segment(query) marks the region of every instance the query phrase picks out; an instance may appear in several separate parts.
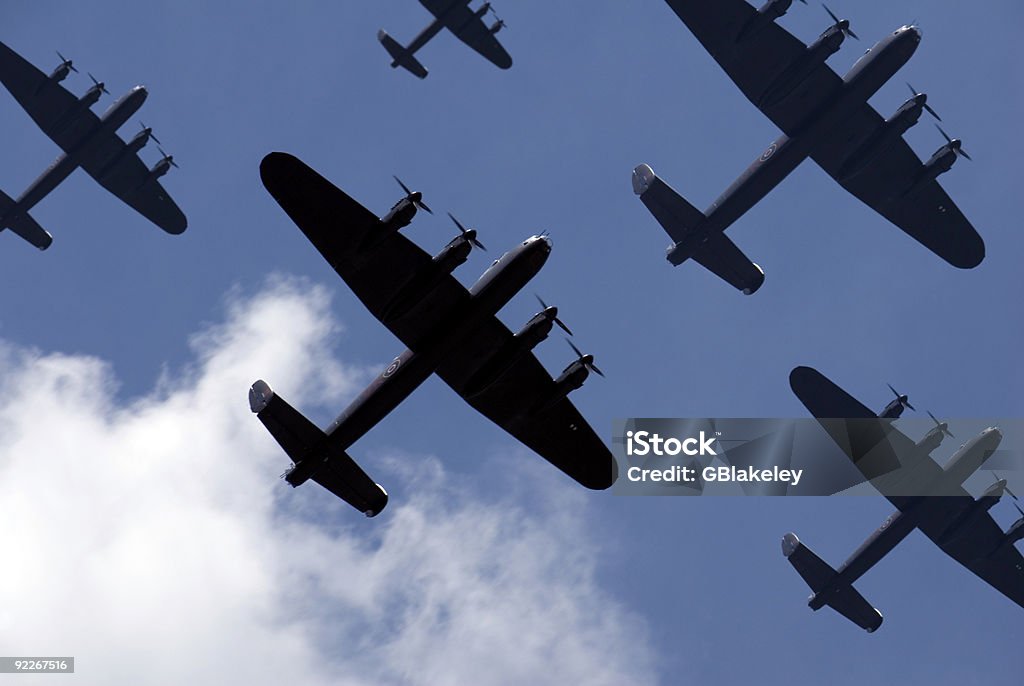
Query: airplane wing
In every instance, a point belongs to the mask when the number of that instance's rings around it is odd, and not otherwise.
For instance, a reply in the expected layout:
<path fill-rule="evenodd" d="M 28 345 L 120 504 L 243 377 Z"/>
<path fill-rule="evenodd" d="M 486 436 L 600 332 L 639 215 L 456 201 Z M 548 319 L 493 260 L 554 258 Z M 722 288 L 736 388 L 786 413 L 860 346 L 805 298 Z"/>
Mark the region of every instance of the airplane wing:
<path fill-rule="evenodd" d="M 817 65 L 794 91 L 777 102 L 765 101 L 766 90 L 806 49 L 806 45 L 774 22 L 768 22 L 739 39 L 757 18 L 757 11 L 744 0 L 666 0 L 667 3 L 750 101 L 788 135 L 793 134 L 811 113 L 841 87 L 842 79 L 824 63 Z"/>
<path fill-rule="evenodd" d="M 430 330 L 435 322 L 470 301 L 468 291 L 451 275 L 445 275 L 430 292 L 400 316 L 388 317 L 388 309 L 407 283 L 431 263 L 432 257 L 397 231 L 377 240 L 370 240 L 371 234 L 382 226 L 379 218 L 300 160 L 286 153 L 275 152 L 265 156 L 260 167 L 261 177 L 266 188 L 300 229 L 373 315 L 410 349 L 417 349 L 423 335 Z"/>
<path fill-rule="evenodd" d="M 1024 608 L 1024 556 L 1012 545 L 1002 545 L 1006 535 L 989 513 L 982 513 L 974 519 L 965 531 L 954 539 L 943 542 L 941 538 L 947 522 L 959 511 L 971 504 L 970 496 L 954 498 L 935 498 L 936 504 L 947 510 L 949 516 L 926 517 L 918 527 L 947 554 L 1017 604 Z"/>
<path fill-rule="evenodd" d="M 818 371 L 809 367 L 797 367 L 791 372 L 790 381 L 792 390 L 840 448 L 868 480 L 895 506 L 901 511 L 919 496 L 927 494 L 931 485 L 940 481 L 943 469 L 909 438 L 895 427 L 892 420 L 878 418 L 876 414 Z M 965 490 L 959 488 L 943 495 L 968 496 Z"/>
<path fill-rule="evenodd" d="M 187 219 L 179 207 L 155 178 L 151 178 L 149 170 L 136 154 L 126 154 L 126 144 L 117 134 L 112 132 L 98 134 L 90 144 L 91 152 L 83 158 L 80 166 L 103 187 L 163 230 L 171 234 L 181 234 L 187 227 Z"/>
<path fill-rule="evenodd" d="M 475 409 L 585 487 L 600 490 L 611 486 L 616 476 L 616 463 L 608 448 L 566 396 L 547 407 L 541 407 L 555 386 L 552 377 L 532 353 L 527 353 L 518 358 L 504 374 L 483 391 L 472 395 L 466 393 L 467 384 L 477 370 L 498 350 L 511 340 L 514 335 L 495 316 L 485 322 L 442 362 L 437 371 L 438 376 Z"/>
<path fill-rule="evenodd" d="M 483 19 L 470 10 L 468 0 L 463 4 L 454 4 L 449 0 L 420 0 L 422 5 L 428 9 L 440 22 L 465 44 L 501 69 L 509 69 L 513 63 L 511 57 L 489 29 Z"/>
<path fill-rule="evenodd" d="M 95 128 L 99 121 L 94 113 L 87 109 L 68 121 L 66 126 L 60 126 L 62 118 L 77 105 L 79 99 L 58 83 L 51 81 L 45 74 L 0 41 L 0 80 L 40 128 L 45 133 L 62 149 L 68 150 Z"/>
<path fill-rule="evenodd" d="M 954 266 L 967 269 L 977 266 L 985 256 L 984 241 L 938 182 L 934 180 L 911 192 L 911 187 L 924 167 L 921 160 L 901 136 L 862 169 L 852 176 L 846 176 L 842 171 L 844 163 L 861 145 L 882 128 L 884 120 L 869 104 L 863 103 L 852 112 L 851 116 L 836 126 L 826 142 L 819 145 L 810 156 L 845 189 L 929 249 Z"/>

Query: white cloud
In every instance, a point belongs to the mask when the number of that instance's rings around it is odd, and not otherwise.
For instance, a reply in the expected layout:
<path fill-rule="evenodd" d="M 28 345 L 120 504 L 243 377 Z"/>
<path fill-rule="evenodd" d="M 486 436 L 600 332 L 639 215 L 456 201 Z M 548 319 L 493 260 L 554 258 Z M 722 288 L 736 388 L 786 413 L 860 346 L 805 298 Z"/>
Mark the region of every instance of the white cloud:
<path fill-rule="evenodd" d="M 314 497 L 314 484 L 292 493 L 275 477 L 286 463 L 283 454 L 247 408 L 246 390 L 261 375 L 282 387 L 298 408 L 352 397 L 367 371 L 330 357 L 330 340 L 337 331 L 324 290 L 276 278 L 265 291 L 248 300 L 233 296 L 226 322 L 192 338 L 196 361 L 186 373 L 166 374 L 152 393 L 118 407 L 112 370 L 102 360 L 0 346 L 0 577 L 0 655 L 75 655 L 77 675 L 56 677 L 63 682 L 107 684 L 365 684 L 642 683 L 654 681 L 653 658 L 644 647 L 644 625 L 596 583 L 599 532 L 587 529 L 587 495 L 515 460 L 506 465 L 520 485 L 501 502 L 481 502 L 430 457 L 393 458 L 387 478 L 400 481 L 412 495 L 369 522 L 330 497 Z"/>

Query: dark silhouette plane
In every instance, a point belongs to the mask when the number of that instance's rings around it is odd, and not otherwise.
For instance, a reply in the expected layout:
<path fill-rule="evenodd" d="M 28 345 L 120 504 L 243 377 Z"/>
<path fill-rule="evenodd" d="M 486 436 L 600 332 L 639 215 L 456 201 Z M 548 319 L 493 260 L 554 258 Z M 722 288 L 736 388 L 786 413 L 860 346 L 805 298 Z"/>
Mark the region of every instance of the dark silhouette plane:
<path fill-rule="evenodd" d="M 666 0 L 670 6 L 747 97 L 784 132 L 747 169 L 703 214 L 643 164 L 633 170 L 633 189 L 674 241 L 666 257 L 675 266 L 691 258 L 748 295 L 763 284 L 764 271 L 750 260 L 722 233 L 809 156 L 844 188 L 956 268 L 974 268 L 986 253 L 982 239 L 935 179 L 950 169 L 958 156 L 968 157 L 959 139 L 949 139 L 923 164 L 901 136 L 927 111 L 937 117 L 927 102 L 927 96 L 911 88 L 913 95 L 885 120 L 868 103 L 868 99 L 908 61 L 919 45 L 922 33 L 915 25 L 904 25 L 872 46 L 842 78 L 826 65 L 826 59 L 839 50 L 846 36 L 855 37 L 848 23 L 829 12 L 835 22 L 808 47 L 774 22 L 788 10 L 793 0 L 770 0 L 758 10 L 742 0 Z"/>
<path fill-rule="evenodd" d="M 495 315 L 542 268 L 552 248 L 549 238 L 535 234 L 494 261 L 468 291 L 451 275 L 454 269 L 466 261 L 473 247 L 482 248 L 475 231 L 456 222 L 460 233 L 432 258 L 398 231 L 409 224 L 419 208 L 429 212 L 420 192 L 412 192 L 399 181 L 406 194 L 380 219 L 291 154 L 271 153 L 261 162 L 261 177 L 268 191 L 369 310 L 407 346 L 324 432 L 272 391 L 264 381 L 255 381 L 249 393 L 250 406 L 295 464 L 284 477 L 294 487 L 311 478 L 370 517 L 382 511 L 388 496 L 344 451 L 381 420 L 434 372 L 477 410 L 581 484 L 592 489 L 605 489 L 613 483 L 617 471 L 610 451 L 568 399 L 567 394 L 583 385 L 591 371 L 600 374 L 591 355 L 585 355 L 572 346 L 578 357 L 554 380 L 530 351 L 557 325 L 570 334 L 555 308 L 546 305 L 514 335 Z"/>
<path fill-rule="evenodd" d="M 476 11 L 469 8 L 470 0 L 420 0 L 421 4 L 434 15 L 435 19 L 407 46 L 403 46 L 381 29 L 377 37 L 393 59 L 391 67 L 402 66 L 420 79 L 425 79 L 429 72 L 413 55 L 442 29 L 446 28 L 467 45 L 501 69 L 509 69 L 513 60 L 496 38 L 496 34 L 505 26 L 505 22 L 495 15 L 495 22 L 488 27 L 482 18 L 489 12 L 494 13 L 490 2 L 484 2 Z"/>
<path fill-rule="evenodd" d="M 168 233 L 179 234 L 186 229 L 187 219 L 157 180 L 177 165 L 172 157 L 160 151 L 162 158 L 148 170 L 137 154 L 150 139 L 156 140 L 151 128 L 144 126 L 127 144 L 115 133 L 142 105 L 148 94 L 144 86 L 136 86 L 112 105 L 102 117 L 97 117 L 90 109 L 108 89 L 90 74 L 94 86 L 78 98 L 59 84 L 72 71 L 77 71 L 72 62 L 58 54 L 62 62 L 48 77 L 4 44 L 0 42 L 0 80 L 37 124 L 65 152 L 15 201 L 0 191 L 0 230 L 9 228 L 39 249 L 47 249 L 53 238 L 29 215 L 29 211 L 77 168 L 81 167 L 106 189 Z"/>
<path fill-rule="evenodd" d="M 782 538 L 783 553 L 813 591 L 808 605 L 815 610 L 827 605 L 871 633 L 882 624 L 882 616 L 851 585 L 917 527 L 944 552 L 1017 604 L 1024 608 L 1024 558 L 1013 544 L 1024 537 L 1024 511 L 1014 503 L 1022 516 L 1005 533 L 988 512 L 1006 492 L 1015 498 L 1004 479 L 998 479 L 975 500 L 961 485 L 995 452 L 1003 436 L 998 428 L 990 427 L 962 445 L 942 467 L 928 456 L 949 432 L 948 426 L 940 422 L 917 444 L 895 427 L 889 419 L 879 417 L 819 372 L 809 367 L 795 367 L 789 378 L 794 393 L 869 481 L 897 508 L 837 571 L 822 560 L 790 532 Z"/>

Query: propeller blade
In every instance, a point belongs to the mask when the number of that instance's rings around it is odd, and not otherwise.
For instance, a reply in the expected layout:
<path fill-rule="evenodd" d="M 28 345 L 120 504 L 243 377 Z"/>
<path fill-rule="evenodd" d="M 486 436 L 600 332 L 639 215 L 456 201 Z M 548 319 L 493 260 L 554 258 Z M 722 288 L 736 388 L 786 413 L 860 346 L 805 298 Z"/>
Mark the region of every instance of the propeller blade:
<path fill-rule="evenodd" d="M 455 218 L 451 212 L 447 212 L 447 214 L 460 231 L 463 234 L 467 233 L 467 229 Z"/>
<path fill-rule="evenodd" d="M 945 425 L 936 418 L 930 411 L 926 411 L 928 415 L 942 432 L 943 434 L 952 438 L 956 438 L 948 428 L 948 424 Z"/>
<path fill-rule="evenodd" d="M 557 325 L 570 336 L 574 335 L 572 331 L 567 326 L 557 315 L 557 308 L 554 308 L 556 315 L 553 320 L 553 323 Z M 537 294 L 534 294 L 544 311 L 550 308 L 541 297 Z"/>
<path fill-rule="evenodd" d="M 850 27 L 850 22 L 847 20 L 840 20 L 823 2 L 822 5 L 834 22 L 834 25 L 840 28 L 844 35 L 848 36 L 857 40 L 860 40 Z"/>
<path fill-rule="evenodd" d="M 961 147 L 957 149 L 957 153 L 966 159 L 970 161 L 972 161 L 972 159 L 970 155 Z"/>
<path fill-rule="evenodd" d="M 395 175 L 392 176 L 400 186 L 407 196 L 411 196 L 413 194 L 406 185 Z"/>
<path fill-rule="evenodd" d="M 178 164 L 174 160 L 173 156 L 168 154 L 158 145 L 157 147 L 159 152 L 163 156 L 163 160 L 167 161 L 169 164 L 175 168 L 180 168 Z"/>
<path fill-rule="evenodd" d="M 1014 500 L 1018 499 L 1016 495 L 1009 487 L 1008 482 L 1003 479 L 994 471 L 992 471 L 993 478 L 994 478 L 996 483 L 1003 482 L 1003 491 L 1009 494 Z"/>
<path fill-rule="evenodd" d="M 152 128 L 148 127 L 140 120 L 139 121 L 140 125 L 143 130 L 148 132 L 148 137 L 152 140 L 159 145 L 161 145 L 161 142 L 152 131 Z"/>
<path fill-rule="evenodd" d="M 95 86 L 99 88 L 101 92 L 109 95 L 109 91 L 106 88 L 105 84 L 97 80 L 92 74 L 87 72 L 90 79 L 91 79 Z"/>
<path fill-rule="evenodd" d="M 565 339 L 574 352 L 575 352 L 579 359 L 583 359 L 584 355 L 569 339 Z"/>
<path fill-rule="evenodd" d="M 476 231 L 467 229 L 454 217 L 451 212 L 447 212 L 448 216 L 455 224 L 463 235 L 469 235 L 469 239 L 472 244 L 483 251 L 487 251 L 485 247 L 477 238 Z"/>
<path fill-rule="evenodd" d="M 73 66 L 73 62 L 65 57 L 57 50 L 56 53 L 62 62 L 62 66 L 65 66 L 71 71 L 78 73 L 78 70 Z"/>
<path fill-rule="evenodd" d="M 1013 503 L 1018 512 L 1024 517 L 1024 510 L 1022 510 L 1020 506 L 1015 502 Z"/>
<path fill-rule="evenodd" d="M 916 407 L 915 409 L 910 403 L 909 400 L 905 400 L 907 401 L 901 401 L 907 408 L 913 411 L 916 411 Z"/>
<path fill-rule="evenodd" d="M 897 399 L 901 398 L 899 393 L 892 385 L 887 383 L 887 385 L 897 398 Z"/>
<path fill-rule="evenodd" d="M 933 108 L 927 104 L 927 95 L 925 100 L 922 104 L 923 109 L 926 111 L 938 121 L 942 121 L 941 118 Z M 916 90 L 909 82 L 905 82 L 915 98 L 919 96 L 924 94 Z"/>
<path fill-rule="evenodd" d="M 603 378 L 605 378 L 605 374 L 591 362 L 587 365 L 589 369 Z"/>
<path fill-rule="evenodd" d="M 426 204 L 421 201 L 423 200 L 417 200 L 419 201 L 414 201 L 416 206 L 430 214 L 433 214 L 433 212 Z"/>
<path fill-rule="evenodd" d="M 951 144 L 953 143 L 953 139 L 942 129 L 942 127 L 937 124 L 936 123 L 936 127 L 940 132 L 947 142 L 947 143 Z"/>

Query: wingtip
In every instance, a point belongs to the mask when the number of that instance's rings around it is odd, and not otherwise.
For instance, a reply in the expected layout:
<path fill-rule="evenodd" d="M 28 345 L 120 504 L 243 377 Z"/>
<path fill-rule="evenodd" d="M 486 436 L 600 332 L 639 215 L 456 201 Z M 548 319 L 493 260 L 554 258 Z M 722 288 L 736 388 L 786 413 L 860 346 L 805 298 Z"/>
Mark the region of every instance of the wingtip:
<path fill-rule="evenodd" d="M 260 164 L 260 173 L 261 179 L 266 187 L 273 182 L 274 178 L 290 168 L 294 168 L 302 164 L 298 158 L 288 153 L 277 151 L 266 154 Z"/>

